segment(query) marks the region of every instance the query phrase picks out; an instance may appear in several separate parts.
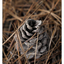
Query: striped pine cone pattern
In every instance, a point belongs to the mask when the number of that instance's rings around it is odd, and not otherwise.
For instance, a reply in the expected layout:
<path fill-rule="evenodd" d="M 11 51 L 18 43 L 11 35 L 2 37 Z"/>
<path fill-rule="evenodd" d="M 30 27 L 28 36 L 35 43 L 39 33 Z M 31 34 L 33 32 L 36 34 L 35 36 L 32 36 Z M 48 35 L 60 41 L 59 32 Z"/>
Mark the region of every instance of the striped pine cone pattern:
<path fill-rule="evenodd" d="M 20 27 L 20 29 L 19 29 L 19 35 L 21 40 L 21 42 L 23 44 L 24 51 L 27 51 L 31 46 L 34 46 L 26 54 L 26 56 L 29 60 L 35 57 L 34 56 L 35 56 L 36 42 L 37 41 L 37 37 L 34 37 L 33 39 L 29 40 L 31 36 L 33 36 L 34 33 L 38 33 L 40 35 L 38 36 L 38 43 L 37 43 L 37 52 L 36 52 L 36 59 L 37 59 L 41 57 L 41 55 L 43 55 L 45 52 L 48 51 L 48 49 L 49 47 L 48 46 L 49 46 L 49 38 L 46 32 L 45 33 L 42 33 L 44 31 L 44 27 L 41 27 L 42 21 L 39 20 L 33 20 L 33 19 L 26 20 L 25 24 L 22 27 Z M 19 42 L 17 38 L 17 34 L 15 34 L 14 38 L 16 42 L 15 47 L 17 49 L 17 45 L 19 46 L 19 50 L 21 54 L 23 54 L 23 51 L 22 50 Z M 42 34 L 41 33 L 42 33 Z M 40 34 L 41 34 L 41 35 Z M 28 41 L 27 41 L 28 40 Z"/>

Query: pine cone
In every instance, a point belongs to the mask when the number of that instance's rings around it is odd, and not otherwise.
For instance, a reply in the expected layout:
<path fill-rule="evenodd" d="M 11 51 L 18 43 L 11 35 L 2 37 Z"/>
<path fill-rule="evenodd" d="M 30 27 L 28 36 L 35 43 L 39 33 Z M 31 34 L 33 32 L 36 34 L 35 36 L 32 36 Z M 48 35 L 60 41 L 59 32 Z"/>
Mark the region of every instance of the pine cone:
<path fill-rule="evenodd" d="M 49 42 L 48 39 L 49 41 L 48 36 L 46 32 L 44 34 L 40 34 L 43 32 L 44 28 L 45 27 L 41 27 L 42 21 L 38 20 L 34 20 L 30 19 L 29 20 L 28 19 L 22 27 L 20 27 L 19 31 L 20 33 L 19 34 L 21 41 L 23 45 L 24 51 L 26 51 L 32 46 L 33 46 L 26 54 L 26 56 L 29 60 L 33 58 L 34 58 L 35 54 L 36 45 L 37 37 L 34 38 L 30 40 L 28 40 L 31 36 L 35 33 L 38 33 L 39 34 L 38 39 L 37 50 L 36 55 L 36 59 L 40 58 L 42 54 L 46 52 L 47 51 L 49 47 L 48 46 Z M 17 34 L 15 34 L 14 38 L 16 42 L 15 47 L 17 50 L 17 44 L 19 46 L 19 50 L 22 55 L 23 53 L 23 52 L 19 43 L 19 42 L 17 38 Z M 26 42 L 27 39 L 28 41 Z M 24 42 L 24 43 L 23 44 L 23 42 Z"/>

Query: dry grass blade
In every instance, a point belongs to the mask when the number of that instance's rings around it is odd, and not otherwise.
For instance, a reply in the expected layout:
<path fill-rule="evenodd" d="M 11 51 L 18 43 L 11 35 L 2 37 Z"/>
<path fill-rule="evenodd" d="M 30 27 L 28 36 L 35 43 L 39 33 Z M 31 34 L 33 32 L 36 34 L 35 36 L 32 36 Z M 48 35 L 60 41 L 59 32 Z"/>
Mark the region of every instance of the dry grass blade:
<path fill-rule="evenodd" d="M 55 28 L 52 33 L 50 40 L 49 47 L 50 49 L 50 47 L 52 43 L 51 44 L 53 37 L 54 39 L 54 36 L 56 32 L 56 28 Z"/>
<path fill-rule="evenodd" d="M 14 38 L 11 42 L 10 46 L 9 46 L 8 50 L 11 48 L 14 41 Z"/>
<path fill-rule="evenodd" d="M 28 60 L 26 56 L 25 52 L 20 39 L 19 32 L 17 30 L 18 38 L 22 51 L 23 52 L 26 59 L 26 62 L 29 64 L 28 61 Z"/>
<path fill-rule="evenodd" d="M 19 45 L 17 44 L 18 55 L 19 61 L 18 59 L 19 64 L 22 64 L 19 53 Z M 18 43 L 17 41 L 16 43 Z"/>
<path fill-rule="evenodd" d="M 6 31 L 2 31 L 5 33 L 11 33 L 12 34 L 14 32 Z"/>
<path fill-rule="evenodd" d="M 37 38 L 36 45 L 35 53 L 34 64 L 36 64 L 36 55 L 37 51 L 38 39 L 39 34 L 37 34 Z"/>

